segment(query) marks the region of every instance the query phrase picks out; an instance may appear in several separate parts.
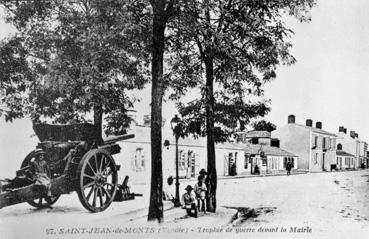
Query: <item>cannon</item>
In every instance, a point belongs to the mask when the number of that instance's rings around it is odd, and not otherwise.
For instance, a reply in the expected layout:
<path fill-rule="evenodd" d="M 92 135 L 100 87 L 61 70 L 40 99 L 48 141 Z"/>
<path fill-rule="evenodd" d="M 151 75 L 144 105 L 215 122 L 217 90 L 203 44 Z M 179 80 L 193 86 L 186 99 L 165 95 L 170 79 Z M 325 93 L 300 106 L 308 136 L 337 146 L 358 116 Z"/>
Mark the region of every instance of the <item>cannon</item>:
<path fill-rule="evenodd" d="M 128 139 L 133 138 L 133 134 L 122 135 L 118 136 L 112 136 L 103 140 L 97 128 L 91 124 L 85 123 L 83 124 L 55 125 L 47 124 L 35 124 L 33 127 L 35 133 L 40 141 L 35 150 L 29 153 L 24 159 L 14 179 L 0 180 L 0 208 L 12 205 L 26 202 L 32 206 L 38 208 L 44 208 L 49 207 L 57 201 L 61 195 L 76 192 L 83 207 L 92 212 L 99 212 L 103 211 L 109 207 L 113 201 L 122 201 L 134 199 L 137 196 L 142 196 L 142 194 L 131 193 L 128 186 L 128 175 L 122 184 L 118 184 L 118 173 L 120 166 L 115 163 L 112 155 L 119 153 L 121 149 L 117 142 Z M 45 160 L 49 168 L 51 184 L 50 189 L 52 197 L 47 200 L 45 192 L 35 185 L 31 175 L 30 164 L 39 150 L 45 151 Z"/>

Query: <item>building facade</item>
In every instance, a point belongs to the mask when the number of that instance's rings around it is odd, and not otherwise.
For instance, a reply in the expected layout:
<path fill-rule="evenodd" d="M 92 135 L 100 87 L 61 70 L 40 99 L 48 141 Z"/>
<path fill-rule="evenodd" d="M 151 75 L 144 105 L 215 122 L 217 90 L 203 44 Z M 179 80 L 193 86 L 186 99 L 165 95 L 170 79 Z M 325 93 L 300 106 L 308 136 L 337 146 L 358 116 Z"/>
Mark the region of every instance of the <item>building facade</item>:
<path fill-rule="evenodd" d="M 354 163 L 356 159 L 356 157 L 355 156 L 344 151 L 338 149 L 336 152 L 337 157 L 336 166 L 335 170 L 344 170 L 355 169 L 354 166 L 355 165 Z"/>
<path fill-rule="evenodd" d="M 255 173 L 255 166 L 257 165 L 261 174 L 268 174 L 280 172 L 285 170 L 286 163 L 289 161 L 293 164 L 293 169 L 297 169 L 298 161 L 297 156 L 282 149 L 265 145 L 255 145 L 248 143 L 218 143 L 215 148 L 216 158 L 216 168 L 218 176 L 231 176 L 252 174 Z M 119 175 L 128 175 L 132 180 L 146 182 L 150 181 L 151 173 L 151 155 L 150 132 L 150 127 L 142 126 L 135 126 L 130 133 L 134 133 L 135 137 L 131 139 L 119 142 L 122 149 L 120 154 L 114 156 L 116 163 L 121 165 L 121 171 Z M 178 141 L 178 167 L 179 178 L 195 179 L 202 168 L 207 169 L 207 159 L 206 138 L 197 138 L 187 137 Z M 175 145 L 175 139 L 172 132 L 163 130 L 162 156 L 163 174 L 163 179 L 171 176 L 175 176 L 176 164 L 175 160 L 176 156 Z"/>
<path fill-rule="evenodd" d="M 353 164 L 352 162 L 350 165 L 350 169 L 354 169 L 363 168 L 367 166 L 367 153 L 368 144 L 364 141 L 360 139 L 358 134 L 354 131 L 350 131 L 349 135 L 347 132 L 347 129 L 340 125 L 339 130 L 339 131 L 337 135 L 337 148 L 338 150 L 342 150 L 354 156 Z"/>
<path fill-rule="evenodd" d="M 272 135 L 280 140 L 280 147 L 298 156 L 299 159 L 298 168 L 300 170 L 312 172 L 326 171 L 336 167 L 336 140 L 337 136 L 334 134 L 326 131 L 322 129 L 322 122 L 316 122 L 316 126 L 313 128 L 313 121 L 310 119 L 306 120 L 306 125 L 296 124 L 294 115 L 288 116 L 288 121 L 287 125 L 281 127 L 272 132 Z"/>

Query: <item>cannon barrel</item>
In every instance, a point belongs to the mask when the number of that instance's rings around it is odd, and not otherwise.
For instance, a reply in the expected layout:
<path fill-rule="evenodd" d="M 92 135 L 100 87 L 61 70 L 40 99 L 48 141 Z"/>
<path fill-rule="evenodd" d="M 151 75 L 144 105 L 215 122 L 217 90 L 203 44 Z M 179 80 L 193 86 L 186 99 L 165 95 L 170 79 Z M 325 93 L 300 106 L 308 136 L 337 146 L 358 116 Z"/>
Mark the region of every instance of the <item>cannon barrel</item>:
<path fill-rule="evenodd" d="M 133 134 L 125 134 L 127 135 L 111 136 L 107 137 L 104 141 L 104 145 L 108 144 L 112 144 L 117 142 L 120 141 L 130 139 L 135 137 L 135 135 Z"/>

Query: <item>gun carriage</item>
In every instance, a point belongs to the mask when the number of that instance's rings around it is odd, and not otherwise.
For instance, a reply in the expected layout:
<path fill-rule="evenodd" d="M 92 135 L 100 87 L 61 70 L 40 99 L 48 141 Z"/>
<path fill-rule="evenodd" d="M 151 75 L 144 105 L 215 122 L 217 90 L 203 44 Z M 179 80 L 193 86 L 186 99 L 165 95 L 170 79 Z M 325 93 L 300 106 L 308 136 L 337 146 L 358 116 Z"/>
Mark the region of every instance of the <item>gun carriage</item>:
<path fill-rule="evenodd" d="M 57 125 L 43 124 L 33 125 L 33 129 L 40 141 L 36 147 L 36 149 L 28 154 L 23 161 L 20 168 L 16 173 L 15 179 L 0 180 L 0 208 L 20 203 L 27 202 L 32 206 L 38 208 L 43 208 L 48 207 L 55 203 L 62 194 L 68 194 L 76 191 L 83 207 L 92 212 L 98 212 L 103 211 L 108 208 L 113 201 L 123 201 L 132 199 L 136 196 L 143 196 L 140 194 L 131 193 L 128 186 L 128 175 L 122 184 L 118 184 L 118 171 L 121 167 L 115 163 L 112 155 L 119 153 L 121 148 L 116 142 L 128 139 L 133 138 L 133 134 L 114 136 L 103 140 L 99 133 L 93 124 L 84 124 Z M 35 185 L 30 168 L 31 161 L 35 160 L 38 151 L 45 151 L 45 159 L 49 168 L 50 188 L 52 197 L 46 200 L 45 192 Z"/>

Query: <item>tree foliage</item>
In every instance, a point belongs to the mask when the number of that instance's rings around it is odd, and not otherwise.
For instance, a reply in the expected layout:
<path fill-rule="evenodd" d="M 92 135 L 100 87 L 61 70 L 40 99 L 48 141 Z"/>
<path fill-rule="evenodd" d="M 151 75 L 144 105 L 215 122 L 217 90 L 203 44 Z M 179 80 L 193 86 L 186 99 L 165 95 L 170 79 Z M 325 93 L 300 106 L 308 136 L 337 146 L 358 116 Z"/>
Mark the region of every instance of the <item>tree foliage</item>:
<path fill-rule="evenodd" d="M 180 15 L 170 26 L 172 30 L 171 54 L 168 60 L 173 70 L 167 75 L 168 81 L 174 87 L 175 93 L 173 98 L 177 98 L 185 93 L 187 86 L 199 86 L 201 90 L 201 98 L 187 105 L 179 104 L 179 109 L 184 119 L 188 122 L 189 130 L 197 134 L 207 136 L 208 164 L 208 171 L 210 179 L 208 209 L 214 212 L 216 207 L 216 189 L 215 142 L 226 140 L 234 130 L 242 130 L 252 117 L 263 116 L 270 110 L 267 101 L 257 98 L 263 95 L 263 85 L 276 77 L 276 67 L 282 64 L 289 65 L 295 63 L 295 58 L 289 53 L 292 45 L 289 41 L 292 31 L 284 22 L 284 16 L 289 15 L 296 17 L 301 21 L 309 21 L 309 9 L 315 4 L 315 0 L 305 0 L 301 1 L 291 0 L 282 1 L 278 0 L 251 0 L 247 1 L 227 0 L 222 1 L 214 0 L 200 0 L 198 1 L 183 1 L 180 7 Z M 189 84 L 183 83 L 182 80 L 188 80 Z"/>
<path fill-rule="evenodd" d="M 254 122 L 252 125 L 253 129 L 259 131 L 266 131 L 271 132 L 275 130 L 277 128 L 276 125 L 270 122 L 263 120 L 259 120 L 261 121 Z"/>
<path fill-rule="evenodd" d="M 15 26 L 19 32 L 14 36 L 6 41 L 0 49 L 9 51 L 10 59 L 20 62 L 20 67 L 15 64 L 5 63 L 5 69 L 13 75 L 1 75 L 1 81 L 9 89 L 13 88 L 14 77 L 24 73 L 27 77 L 21 77 L 19 84 L 26 86 L 21 97 L 24 104 L 21 108 L 14 107 L 14 97 L 9 90 L 2 95 L 3 101 L 7 106 L 7 110 L 2 110 L 8 120 L 30 114 L 33 121 L 38 121 L 45 117 L 50 118 L 59 123 L 87 121 L 93 112 L 95 121 L 101 128 L 102 114 L 106 115 L 107 125 L 106 132 L 110 134 L 123 133 L 126 127 L 130 122 L 129 111 L 133 106 L 134 98 L 128 96 L 126 91 L 142 87 L 146 81 L 145 77 L 147 66 L 145 59 L 149 59 L 149 55 L 146 50 L 146 43 L 142 35 L 142 29 L 148 26 L 136 24 L 132 21 L 138 17 L 133 15 L 132 11 L 137 5 L 129 5 L 124 1 L 109 0 L 105 1 L 91 0 L 63 1 L 4 1 L 0 2 L 8 10 L 7 21 Z"/>

